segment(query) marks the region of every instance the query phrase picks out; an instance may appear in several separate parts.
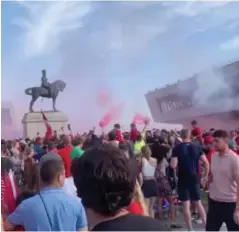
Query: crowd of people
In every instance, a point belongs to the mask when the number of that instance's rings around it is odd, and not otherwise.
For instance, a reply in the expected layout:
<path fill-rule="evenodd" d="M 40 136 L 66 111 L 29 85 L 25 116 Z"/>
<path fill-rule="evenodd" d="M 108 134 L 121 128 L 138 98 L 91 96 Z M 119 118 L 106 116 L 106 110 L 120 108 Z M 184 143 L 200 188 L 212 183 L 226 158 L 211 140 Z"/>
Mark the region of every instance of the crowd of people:
<path fill-rule="evenodd" d="M 2 230 L 29 231 L 129 231 L 154 231 L 179 230 L 183 225 L 182 221 L 178 223 L 176 209 L 181 208 L 187 230 L 193 231 L 193 222 L 201 222 L 203 227 L 207 231 L 219 231 L 224 222 L 230 232 L 239 230 L 239 131 L 226 131 L 212 128 L 208 131 L 203 131 L 196 121 L 192 121 L 192 128 L 179 131 L 155 130 L 147 130 L 146 124 L 142 131 L 138 130 L 136 125 L 132 123 L 130 132 L 122 132 L 119 124 L 115 124 L 113 129 L 107 134 L 96 136 L 94 129 L 82 135 L 59 135 L 55 132 L 51 138 L 19 139 L 11 141 L 1 140 L 1 204 Z M 165 208 L 169 214 L 169 220 L 164 217 Z M 201 201 L 202 194 L 206 195 L 206 203 Z"/>

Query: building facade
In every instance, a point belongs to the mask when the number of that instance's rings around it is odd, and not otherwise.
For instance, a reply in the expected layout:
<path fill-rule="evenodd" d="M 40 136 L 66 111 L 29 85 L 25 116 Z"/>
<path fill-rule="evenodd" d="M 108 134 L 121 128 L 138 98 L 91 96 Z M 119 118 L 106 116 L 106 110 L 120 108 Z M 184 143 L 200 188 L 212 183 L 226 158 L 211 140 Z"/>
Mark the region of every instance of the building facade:
<path fill-rule="evenodd" d="M 170 123 L 179 123 L 188 127 L 192 120 L 197 120 L 203 128 L 207 129 L 212 127 L 232 129 L 239 126 L 239 61 L 235 62 L 220 68 L 213 69 L 214 76 L 213 78 L 214 82 L 218 76 L 218 82 L 214 85 L 210 82 L 213 86 L 206 86 L 203 90 L 203 86 L 200 82 L 201 75 L 199 74 L 188 79 L 171 85 L 166 86 L 166 87 L 149 92 L 145 95 L 152 117 L 155 122 Z M 213 93 L 204 98 L 204 93 L 208 93 L 213 88 Z M 210 78 L 212 74 L 207 75 L 207 71 L 203 77 Z M 214 86 L 219 86 L 216 92 Z M 218 85 L 219 82 L 224 84 Z"/>

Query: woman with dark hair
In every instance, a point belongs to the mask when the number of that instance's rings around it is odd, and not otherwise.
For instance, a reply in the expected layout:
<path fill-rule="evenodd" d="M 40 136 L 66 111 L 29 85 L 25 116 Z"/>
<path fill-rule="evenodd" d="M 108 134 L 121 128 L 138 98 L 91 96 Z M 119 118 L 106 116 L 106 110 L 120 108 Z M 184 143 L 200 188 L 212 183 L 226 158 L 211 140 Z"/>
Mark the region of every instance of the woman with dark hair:
<path fill-rule="evenodd" d="M 24 189 L 30 190 L 33 191 L 37 191 L 39 187 L 38 180 L 37 169 L 37 165 L 33 157 L 34 155 L 33 149 L 29 147 L 27 148 L 26 149 L 24 155 L 24 162 L 23 181 Z"/>

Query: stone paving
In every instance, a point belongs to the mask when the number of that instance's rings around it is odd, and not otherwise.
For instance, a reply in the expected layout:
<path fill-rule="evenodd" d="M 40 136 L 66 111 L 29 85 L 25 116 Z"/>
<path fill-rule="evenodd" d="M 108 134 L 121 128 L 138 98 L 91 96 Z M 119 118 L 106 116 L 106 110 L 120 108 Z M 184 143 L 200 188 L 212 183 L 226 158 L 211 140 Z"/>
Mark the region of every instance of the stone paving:
<path fill-rule="evenodd" d="M 178 223 L 183 226 L 181 229 L 177 229 L 176 231 L 187 231 L 187 230 L 186 226 L 184 222 L 183 216 L 181 213 L 177 218 L 177 223 Z M 199 224 L 193 223 L 193 227 L 194 231 L 205 231 L 205 227 L 204 229 L 202 224 Z M 227 231 L 227 229 L 225 225 L 223 225 L 221 229 L 221 231 Z"/>
<path fill-rule="evenodd" d="M 183 216 L 181 207 L 179 206 L 178 205 L 177 212 L 176 223 L 181 225 L 183 227 L 180 229 L 176 229 L 172 231 L 187 231 L 187 228 L 185 224 Z M 198 223 L 193 222 L 193 227 L 194 231 L 205 231 L 205 228 L 204 228 L 202 223 L 198 224 Z M 223 225 L 221 229 L 221 231 L 227 231 L 227 229 L 225 225 Z M 166 218 L 165 224 L 168 225 L 169 225 L 169 223 Z M 206 209 L 207 207 L 207 205 L 203 205 L 205 206 Z"/>

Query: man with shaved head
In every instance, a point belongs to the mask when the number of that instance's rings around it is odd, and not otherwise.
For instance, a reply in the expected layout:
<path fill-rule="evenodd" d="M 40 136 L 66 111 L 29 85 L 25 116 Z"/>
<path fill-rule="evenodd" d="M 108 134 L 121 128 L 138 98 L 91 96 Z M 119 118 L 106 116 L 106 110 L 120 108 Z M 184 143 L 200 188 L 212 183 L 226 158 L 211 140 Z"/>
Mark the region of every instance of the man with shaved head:
<path fill-rule="evenodd" d="M 87 223 L 84 209 L 79 198 L 68 195 L 63 189 L 65 178 L 65 170 L 63 161 L 59 155 L 53 153 L 49 153 L 41 158 L 39 165 L 40 181 L 41 189 L 39 194 L 23 201 L 20 204 L 16 209 L 7 219 L 5 223 L 5 230 L 11 230 L 18 226 L 24 226 L 26 231 L 78 231 L 87 229 Z"/>
<path fill-rule="evenodd" d="M 192 225 L 190 207 L 190 201 L 195 205 L 204 224 L 206 227 L 206 214 L 203 206 L 200 199 L 200 181 L 198 173 L 199 171 L 199 159 L 203 162 L 205 166 L 205 175 L 203 179 L 206 181 L 209 173 L 209 164 L 207 159 L 205 155 L 202 150 L 201 146 L 197 143 L 191 142 L 191 131 L 187 129 L 182 129 L 181 134 L 182 142 L 175 146 L 172 152 L 172 156 L 170 166 L 175 169 L 178 166 L 178 188 L 179 200 L 183 202 L 183 212 L 185 220 L 187 226 L 189 231 L 193 230 Z"/>

